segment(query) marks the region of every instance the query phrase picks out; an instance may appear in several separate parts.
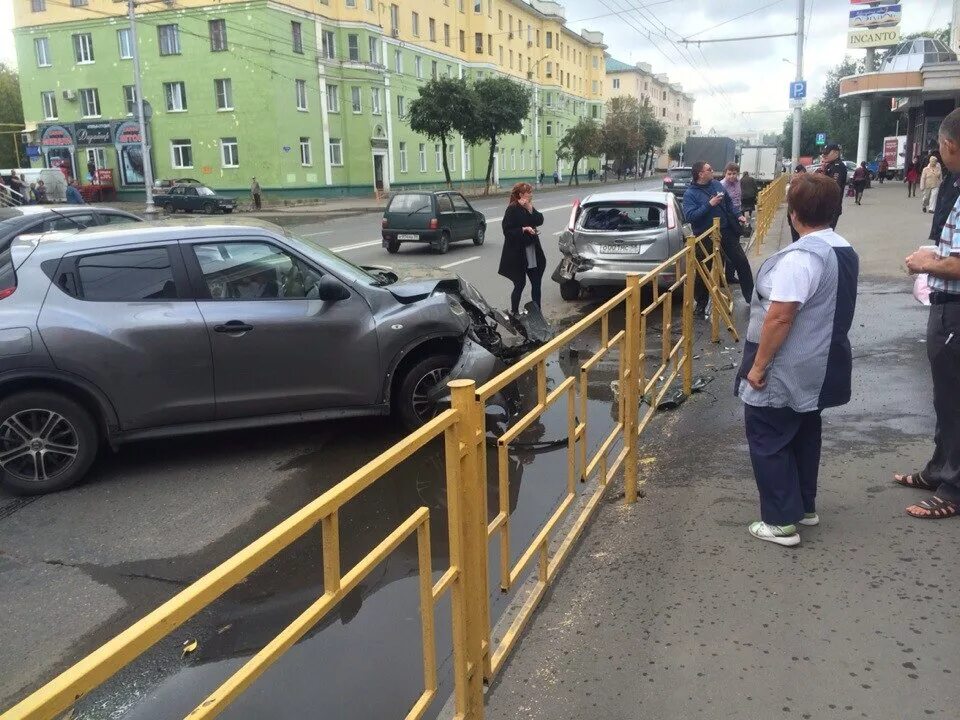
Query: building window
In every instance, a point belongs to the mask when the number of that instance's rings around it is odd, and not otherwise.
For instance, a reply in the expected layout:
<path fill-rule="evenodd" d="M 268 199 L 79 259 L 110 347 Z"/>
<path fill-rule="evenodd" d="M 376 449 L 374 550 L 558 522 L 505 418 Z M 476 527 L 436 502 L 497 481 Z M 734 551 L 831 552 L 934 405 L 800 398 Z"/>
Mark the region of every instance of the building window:
<path fill-rule="evenodd" d="M 593 82 L 592 80 L 592 92 L 593 94 L 597 94 L 599 85 L 598 81 L 594 80 Z"/>
<path fill-rule="evenodd" d="M 447 148 L 448 155 L 447 159 L 448 163 L 448 168 L 451 172 L 456 170 L 456 163 L 455 156 L 454 147 L 451 143 Z"/>
<path fill-rule="evenodd" d="M 329 148 L 330 164 L 333 166 L 343 166 L 342 149 L 342 141 L 338 138 L 331 138 L 329 142 Z"/>
<path fill-rule="evenodd" d="M 492 35 L 488 33 L 487 38 L 487 51 L 489 56 L 493 57 L 493 52 Z"/>
<path fill-rule="evenodd" d="M 132 59 L 133 56 L 131 36 L 129 28 L 121 28 L 117 30 L 119 53 L 119 59 Z"/>
<path fill-rule="evenodd" d="M 306 81 L 301 79 L 296 79 L 295 82 L 296 105 L 298 110 L 303 111 L 308 110 L 306 85 Z"/>
<path fill-rule="evenodd" d="M 483 33 L 475 33 L 475 50 L 476 54 L 483 54 Z"/>
<path fill-rule="evenodd" d="M 423 79 L 422 62 L 422 58 L 419 56 L 415 56 L 415 73 L 417 79 Z"/>
<path fill-rule="evenodd" d="M 328 112 L 335 113 L 340 113 L 339 93 L 339 89 L 338 85 L 327 84 L 326 88 L 327 108 Z"/>
<path fill-rule="evenodd" d="M 135 115 L 137 110 L 136 89 L 134 85 L 124 85 L 123 90 L 124 106 L 126 110 L 126 114 L 129 116 Z"/>
<path fill-rule="evenodd" d="M 352 112 L 355 113 L 361 113 L 362 111 L 361 88 L 355 86 L 351 88 Z"/>
<path fill-rule="evenodd" d="M 181 81 L 173 82 L 163 83 L 165 102 L 167 112 L 173 112 L 186 111 L 187 105 L 185 90 L 185 83 Z"/>
<path fill-rule="evenodd" d="M 359 46 L 359 36 L 355 34 L 348 34 L 348 59 L 351 61 L 358 62 L 360 61 Z"/>
<path fill-rule="evenodd" d="M 158 25 L 158 36 L 159 52 L 161 56 L 178 55 L 181 53 L 178 25 L 174 24 Z"/>
<path fill-rule="evenodd" d="M 38 67 L 48 67 L 52 65 L 50 57 L 49 45 L 49 41 L 47 37 L 43 37 L 34 39 L 36 60 Z"/>
<path fill-rule="evenodd" d="M 460 52 L 465 52 L 465 31 L 461 30 L 459 32 L 459 48 Z"/>
<path fill-rule="evenodd" d="M 429 40 L 432 42 L 436 42 L 436 22 L 434 18 L 429 18 L 428 22 L 429 36 Z"/>
<path fill-rule="evenodd" d="M 419 37 L 419 16 L 417 12 L 412 12 L 412 34 L 417 37 Z"/>
<path fill-rule="evenodd" d="M 365 6 L 366 10 L 372 12 L 374 9 L 374 0 L 365 0 Z"/>
<path fill-rule="evenodd" d="M 370 60 L 370 64 L 380 64 L 380 51 L 379 38 L 375 36 L 370 36 L 368 39 L 368 45 Z"/>
<path fill-rule="evenodd" d="M 401 95 L 397 95 L 398 116 L 403 119 L 406 115 L 406 110 L 405 97 Z"/>
<path fill-rule="evenodd" d="M 553 122 L 549 120 L 546 123 L 545 135 L 549 137 L 553 135 Z"/>
<path fill-rule="evenodd" d="M 458 0 L 458 9 L 461 13 L 465 12 L 464 5 L 464 0 Z"/>
<path fill-rule="evenodd" d="M 400 30 L 399 17 L 399 6 L 395 4 L 391 4 L 390 9 L 391 32 L 394 37 L 398 36 Z"/>
<path fill-rule="evenodd" d="M 502 10 L 498 10 L 498 28 L 499 30 L 503 30 L 503 14 Z M 511 22 L 512 24 L 512 19 Z"/>
<path fill-rule="evenodd" d="M 36 13 L 37 12 L 44 12 L 46 9 L 46 0 L 31 0 L 31 11 Z"/>
<path fill-rule="evenodd" d="M 322 31 L 321 36 L 321 57 L 328 59 L 334 59 L 336 56 L 335 41 L 335 34 L 331 31 Z"/>
<path fill-rule="evenodd" d="M 215 96 L 216 106 L 218 110 L 226 111 L 234 109 L 232 94 L 232 83 L 231 79 L 214 79 L 215 89 Z"/>
<path fill-rule="evenodd" d="M 299 141 L 301 165 L 307 167 L 312 166 L 312 147 L 310 137 L 300 137 Z"/>
<path fill-rule="evenodd" d="M 545 35 L 546 41 L 546 49 L 552 49 L 553 46 L 552 41 L 552 34 L 549 30 Z"/>
<path fill-rule="evenodd" d="M 419 143 L 418 150 L 418 156 L 419 170 L 421 173 L 425 173 L 427 169 L 426 158 L 425 143 Z"/>
<path fill-rule="evenodd" d="M 88 0 L 70 0 L 70 5 L 73 7 L 82 7 L 88 5 Z"/>
<path fill-rule="evenodd" d="M 237 137 L 226 137 L 221 139 L 221 151 L 222 167 L 227 168 L 234 168 L 239 167 L 239 159 Z"/>
<path fill-rule="evenodd" d="M 402 52 L 399 48 L 394 51 L 395 69 L 394 67 L 396 73 L 402 74 L 403 70 L 402 57 Z"/>
<path fill-rule="evenodd" d="M 434 60 L 435 61 L 431 61 L 431 77 L 435 80 L 438 76 L 438 62 Z"/>
<path fill-rule="evenodd" d="M 620 80 L 619 78 L 616 78 L 612 79 L 612 85 L 613 89 L 619 89 L 620 87 Z"/>
<path fill-rule="evenodd" d="M 371 89 L 371 110 L 372 114 L 379 115 L 381 114 L 381 100 L 380 89 L 375 87 Z"/>
<path fill-rule="evenodd" d="M 45 91 L 41 93 L 41 97 L 44 119 L 49 120 L 54 120 L 58 118 L 56 99 L 56 91 Z"/>
<path fill-rule="evenodd" d="M 553 98 L 552 93 L 549 93 L 549 92 L 545 94 L 545 98 L 546 106 L 548 107 L 552 107 L 553 105 Z"/>
<path fill-rule="evenodd" d="M 225 19 L 216 19 L 208 21 L 208 25 L 210 42 L 210 48 L 212 52 L 219 52 L 228 50 L 226 23 Z"/>
<path fill-rule="evenodd" d="M 546 66 L 545 74 L 546 78 L 553 78 L 553 61 L 547 61 Z"/>
<path fill-rule="evenodd" d="M 446 47 L 450 47 L 450 25 L 445 23 L 444 26 L 444 43 Z"/>
<path fill-rule="evenodd" d="M 516 170 L 516 149 L 512 147 L 510 152 L 511 160 L 511 170 L 514 171 Z"/>
<path fill-rule="evenodd" d="M 356 8 L 356 0 L 346 0 L 345 5 L 348 8 Z"/>
<path fill-rule="evenodd" d="M 171 141 L 171 163 L 173 168 L 178 169 L 189 169 L 193 167 L 192 152 L 192 145 L 190 139 L 175 139 Z"/>
<path fill-rule="evenodd" d="M 399 159 L 399 168 L 401 173 L 405 173 L 408 172 L 407 149 L 407 143 L 402 140 L 399 144 L 399 149 L 398 153 Z"/>
<path fill-rule="evenodd" d="M 439 143 L 434 146 L 435 153 L 435 157 L 436 171 L 439 172 L 442 170 L 442 159 L 441 146 Z"/>
<path fill-rule="evenodd" d="M 91 33 L 81 33 L 72 35 L 73 48 L 74 50 L 75 62 L 80 63 L 90 63 L 94 62 L 94 57 L 92 37 Z"/>
<path fill-rule="evenodd" d="M 482 13 L 482 0 L 474 0 L 473 9 L 474 13 L 478 14 Z"/>
<path fill-rule="evenodd" d="M 300 22 L 295 21 L 291 21 L 291 30 L 292 48 L 293 52 L 300 54 L 304 52 L 303 47 L 302 26 Z"/>
<path fill-rule="evenodd" d="M 466 147 L 464 155 L 464 168 L 465 172 L 471 172 L 471 160 L 470 147 Z"/>
<path fill-rule="evenodd" d="M 100 107 L 98 90 L 96 88 L 79 90 L 80 95 L 82 112 L 83 117 L 100 117 L 101 114 Z"/>

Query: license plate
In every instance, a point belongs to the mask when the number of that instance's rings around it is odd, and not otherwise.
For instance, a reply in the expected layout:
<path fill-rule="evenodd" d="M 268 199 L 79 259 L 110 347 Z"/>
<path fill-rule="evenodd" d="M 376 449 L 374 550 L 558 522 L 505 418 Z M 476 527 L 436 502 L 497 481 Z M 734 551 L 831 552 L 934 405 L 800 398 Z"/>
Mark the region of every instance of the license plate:
<path fill-rule="evenodd" d="M 398 240 L 419 240 L 419 234 L 398 234 L 397 237 Z"/>
<path fill-rule="evenodd" d="M 599 252 L 605 254 L 616 254 L 620 255 L 637 254 L 641 251 L 639 245 L 599 245 Z"/>

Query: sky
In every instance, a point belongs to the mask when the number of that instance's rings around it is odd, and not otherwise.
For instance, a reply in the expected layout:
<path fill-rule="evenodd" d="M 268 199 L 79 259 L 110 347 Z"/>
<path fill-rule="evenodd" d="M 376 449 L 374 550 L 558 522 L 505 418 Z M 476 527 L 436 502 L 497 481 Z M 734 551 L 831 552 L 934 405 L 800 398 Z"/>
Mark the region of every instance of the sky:
<path fill-rule="evenodd" d="M 664 73 L 696 96 L 694 115 L 705 132 L 712 128 L 722 133 L 780 131 L 788 111 L 788 88 L 795 75 L 796 37 L 786 37 L 700 45 L 684 45 L 676 41 L 682 38 L 705 39 L 786 33 L 796 30 L 797 0 L 732 0 L 723 4 L 715 0 L 563 0 L 569 26 L 576 31 L 587 29 L 602 32 L 610 55 L 627 63 L 648 62 L 656 73 Z M 846 50 L 849 5 L 842 0 L 806 0 L 807 26 L 804 66 L 810 100 L 815 101 L 822 91 L 827 72 L 847 55 L 862 57 L 864 50 Z M 946 26 L 950 19 L 951 0 L 904 0 L 901 34 Z M 12 37 L 12 0 L 0 0 L 0 61 L 15 66 Z"/>

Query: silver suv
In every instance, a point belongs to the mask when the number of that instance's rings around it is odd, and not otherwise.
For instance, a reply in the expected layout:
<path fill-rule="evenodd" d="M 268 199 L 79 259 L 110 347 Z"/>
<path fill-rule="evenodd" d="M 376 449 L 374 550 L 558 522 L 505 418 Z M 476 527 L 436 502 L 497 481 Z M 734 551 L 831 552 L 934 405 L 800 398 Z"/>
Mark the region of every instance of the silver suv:
<path fill-rule="evenodd" d="M 460 371 L 488 375 L 522 350 L 499 336 L 498 318 L 474 289 L 456 277 L 401 282 L 389 270 L 358 267 L 311 241 L 299 239 L 268 223 L 191 220 L 136 224 L 121 230 L 89 230 L 21 237 L 0 254 L 0 483 L 20 494 L 46 492 L 69 487 L 85 474 L 103 443 L 114 446 L 134 439 L 350 416 L 396 413 L 406 426 L 415 427 L 436 412 L 445 381 Z"/>

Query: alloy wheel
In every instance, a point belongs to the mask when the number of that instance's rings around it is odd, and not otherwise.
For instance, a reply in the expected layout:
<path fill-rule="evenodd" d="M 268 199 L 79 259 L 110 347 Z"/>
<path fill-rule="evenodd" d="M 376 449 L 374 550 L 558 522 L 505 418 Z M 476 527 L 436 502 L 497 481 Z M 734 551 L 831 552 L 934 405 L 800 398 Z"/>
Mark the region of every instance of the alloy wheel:
<path fill-rule="evenodd" d="M 23 481 L 32 482 L 46 481 L 63 473 L 75 462 L 80 450 L 78 433 L 73 424 L 62 415 L 50 410 L 37 408 L 19 411 L 8 417 L 0 426 L 0 467 L 5 473 Z"/>
<path fill-rule="evenodd" d="M 431 419 L 437 415 L 441 409 L 439 405 L 430 399 L 430 393 L 449 376 L 451 368 L 442 367 L 432 369 L 417 381 L 412 394 L 412 403 L 414 411 L 420 420 L 424 422 Z"/>

